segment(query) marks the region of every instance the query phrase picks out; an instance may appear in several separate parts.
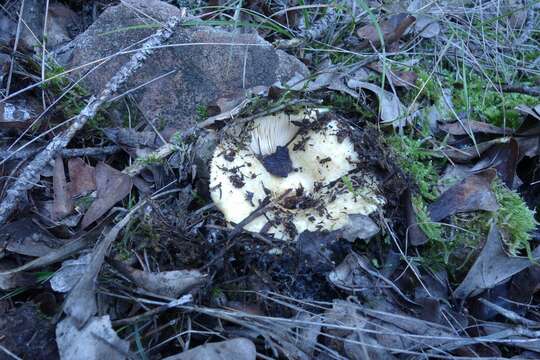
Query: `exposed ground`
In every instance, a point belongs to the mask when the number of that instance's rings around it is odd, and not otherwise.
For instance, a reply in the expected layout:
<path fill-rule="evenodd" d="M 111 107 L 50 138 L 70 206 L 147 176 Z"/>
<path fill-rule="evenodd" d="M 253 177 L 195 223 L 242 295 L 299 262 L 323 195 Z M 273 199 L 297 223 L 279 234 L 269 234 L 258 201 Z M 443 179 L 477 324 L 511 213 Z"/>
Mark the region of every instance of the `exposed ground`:
<path fill-rule="evenodd" d="M 93 1 L 6 0 L 0 7 L 0 359 L 125 359 L 405 359 L 540 358 L 540 215 L 540 4 L 536 1 L 305 1 Z M 309 113 L 315 108 L 319 118 L 295 120 L 295 132 L 270 156 L 249 142 L 256 119 L 269 115 Z M 310 170 L 288 162 L 326 145 L 314 141 L 331 120 L 339 124 L 332 136 L 355 149 L 342 163 L 347 172 L 337 174 L 339 151 L 318 156 L 312 165 L 326 175 L 300 185 L 279 183 Z M 250 161 L 224 170 L 225 178 L 217 185 L 209 170 L 212 156 L 220 156 L 232 164 L 240 153 Z M 259 161 L 278 190 L 261 188 L 261 195 L 247 190 L 261 175 L 248 172 Z M 377 205 L 376 210 L 349 214 L 341 199 L 351 199 L 358 210 L 360 201 Z M 232 214 L 250 201 L 253 211 L 240 222 L 231 223 Z M 227 189 L 240 194 L 236 202 L 222 203 L 216 197 Z M 307 231 L 298 233 L 300 212 L 308 218 Z M 217 144 L 227 143 L 227 151 L 214 153 Z M 343 227 L 333 209 L 345 214 Z"/>

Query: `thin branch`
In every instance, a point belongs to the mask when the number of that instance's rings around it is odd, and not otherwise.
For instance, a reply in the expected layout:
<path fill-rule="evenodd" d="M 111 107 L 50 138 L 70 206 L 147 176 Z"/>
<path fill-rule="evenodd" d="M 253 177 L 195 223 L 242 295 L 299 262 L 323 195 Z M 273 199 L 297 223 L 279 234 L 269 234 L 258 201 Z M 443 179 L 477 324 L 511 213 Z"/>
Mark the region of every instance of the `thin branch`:
<path fill-rule="evenodd" d="M 504 92 L 508 92 L 519 93 L 534 96 L 540 96 L 540 87 L 519 86 L 507 85 L 503 85 L 500 89 Z"/>
<path fill-rule="evenodd" d="M 98 147 L 76 148 L 63 149 L 59 152 L 63 158 L 86 157 L 96 157 L 113 154 L 122 151 L 121 147 L 116 145 L 112 145 L 108 146 Z M 14 151 L 0 150 L 0 158 L 4 159 L 8 157 L 12 160 L 17 160 L 26 159 L 34 155 L 43 149 L 41 147 L 36 149 L 28 149 L 21 151 Z"/>
<path fill-rule="evenodd" d="M 86 123 L 90 119 L 95 116 L 101 105 L 109 101 L 117 91 L 137 69 L 141 67 L 146 58 L 152 54 L 155 48 L 160 48 L 162 44 L 172 36 L 175 26 L 180 22 L 180 18 L 176 17 L 172 17 L 167 23 L 167 27 L 159 30 L 143 44 L 140 50 L 134 54 L 130 60 L 110 80 L 105 87 L 97 97 L 92 96 L 82 111 L 77 115 L 69 128 L 54 138 L 43 151 L 42 151 L 27 165 L 15 183 L 8 189 L 5 197 L 0 205 L 0 225 L 5 223 L 16 208 L 20 200 L 26 192 L 32 188 L 31 184 L 36 182 L 43 167 L 51 161 L 57 153 L 67 145 L 75 135 Z"/>

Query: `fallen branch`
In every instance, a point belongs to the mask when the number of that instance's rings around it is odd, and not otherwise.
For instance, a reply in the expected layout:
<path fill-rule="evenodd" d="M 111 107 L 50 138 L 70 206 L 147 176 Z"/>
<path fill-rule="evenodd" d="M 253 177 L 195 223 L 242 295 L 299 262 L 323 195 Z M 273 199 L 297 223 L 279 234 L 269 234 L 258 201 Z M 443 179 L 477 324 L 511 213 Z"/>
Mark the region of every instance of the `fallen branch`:
<path fill-rule="evenodd" d="M 540 87 L 519 86 L 507 85 L 502 85 L 501 89 L 505 92 L 519 93 L 534 96 L 540 96 Z"/>
<path fill-rule="evenodd" d="M 54 138 L 24 169 L 15 182 L 7 191 L 5 197 L 0 205 L 0 225 L 5 223 L 16 208 L 20 200 L 26 192 L 31 189 L 36 182 L 44 166 L 50 162 L 60 150 L 64 149 L 78 131 L 85 125 L 87 121 L 95 116 L 98 110 L 102 105 L 110 100 L 117 91 L 137 69 L 141 67 L 146 58 L 153 53 L 155 49 L 172 36 L 175 26 L 180 22 L 180 18 L 176 17 L 172 17 L 167 23 L 165 28 L 159 30 L 144 43 L 139 51 L 135 53 L 127 63 L 120 69 L 116 75 L 112 77 L 105 87 L 97 97 L 93 96 L 89 99 L 87 104 L 79 114 L 75 117 L 73 122 L 69 128 Z"/>

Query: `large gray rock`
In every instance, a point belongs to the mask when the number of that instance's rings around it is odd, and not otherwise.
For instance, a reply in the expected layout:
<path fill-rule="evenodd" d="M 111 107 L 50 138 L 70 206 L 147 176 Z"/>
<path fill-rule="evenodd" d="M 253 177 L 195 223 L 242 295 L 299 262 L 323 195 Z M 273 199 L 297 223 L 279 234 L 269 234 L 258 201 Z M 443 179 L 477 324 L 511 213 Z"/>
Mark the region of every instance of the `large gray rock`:
<path fill-rule="evenodd" d="M 135 98 L 145 116 L 157 126 L 173 126 L 180 130 L 195 124 L 197 107 L 210 105 L 221 98 L 242 96 L 245 90 L 258 86 L 268 86 L 278 82 L 286 82 L 295 76 L 308 76 L 308 70 L 299 60 L 273 48 L 270 44 L 256 34 L 232 32 L 206 26 L 198 19 L 189 18 L 174 34 L 165 47 L 156 51 L 135 74 L 124 91 L 150 82 L 135 92 Z M 128 0 L 103 12 L 96 22 L 58 53 L 59 60 L 71 68 L 99 60 L 128 49 L 135 49 L 163 23 L 171 16 L 180 16 L 179 9 L 163 2 L 154 0 Z M 101 66 L 92 65 L 85 68 L 84 72 L 91 71 L 84 82 L 91 91 L 97 93 L 125 62 L 131 54 L 124 54 L 112 58 Z M 173 70 L 171 74 L 153 82 L 151 81 Z"/>

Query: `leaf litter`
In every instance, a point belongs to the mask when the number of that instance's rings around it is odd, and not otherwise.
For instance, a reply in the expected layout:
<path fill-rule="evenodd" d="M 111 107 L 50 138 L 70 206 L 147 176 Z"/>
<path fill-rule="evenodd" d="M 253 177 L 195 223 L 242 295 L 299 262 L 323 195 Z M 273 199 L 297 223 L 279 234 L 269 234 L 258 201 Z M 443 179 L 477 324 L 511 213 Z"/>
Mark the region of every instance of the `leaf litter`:
<path fill-rule="evenodd" d="M 36 34 L 34 40 L 22 31 L 21 45 L 15 40 L 19 8 L 9 3 L 1 14 L 0 67 L 0 152 L 2 156 L 0 204 L 0 330 L 0 354 L 16 358 L 163 358 L 167 359 L 344 358 L 358 359 L 451 358 L 537 358 L 540 348 L 537 341 L 540 240 L 536 213 L 539 203 L 539 121 L 537 56 L 532 35 L 539 22 L 537 6 L 527 4 L 516 12 L 512 1 L 493 8 L 474 3 L 412 1 L 407 3 L 306 3 L 249 1 L 235 7 L 190 8 L 191 19 L 175 6 L 155 0 L 144 4 L 135 1 L 107 8 L 93 1 L 94 13 L 66 5 L 52 5 L 46 34 L 42 18 L 26 10 L 20 16 Z M 328 184 L 314 184 L 315 191 L 287 183 L 283 199 L 261 185 L 266 197 L 252 207 L 259 210 L 238 223 L 227 222 L 209 196 L 225 187 L 210 187 L 210 166 L 216 147 L 238 123 L 247 131 L 256 119 L 282 112 L 288 115 L 313 109 L 321 112 L 318 122 L 294 121 L 296 152 L 311 152 L 309 136 L 333 119 L 342 125 L 334 136 L 352 143 L 358 157 L 347 159 L 351 168 L 367 170 L 374 179 L 360 179 L 354 170 Z M 161 68 L 168 57 L 135 49 L 113 66 L 137 69 L 143 60 L 158 72 L 155 79 L 123 89 L 106 87 L 114 100 L 105 106 L 94 100 L 99 93 L 75 71 L 67 76 L 64 55 L 77 40 L 64 48 L 60 46 L 76 37 L 78 18 L 98 29 L 114 13 L 113 33 L 102 32 L 128 48 L 136 41 L 159 41 L 152 49 L 169 46 L 162 36 L 185 30 L 166 25 L 173 13 L 194 28 L 209 20 L 204 31 L 213 40 L 232 39 L 225 54 L 218 45 L 205 45 L 205 61 L 187 72 Z M 351 214 L 346 228 L 312 229 L 297 235 L 288 215 L 307 208 L 331 219 L 330 204 L 345 193 L 357 204 L 368 181 L 374 181 L 386 203 L 369 215 Z M 227 175 L 237 186 L 263 177 L 248 170 L 259 160 L 255 155 L 240 168 L 230 168 Z M 175 84 L 197 84 L 191 91 L 197 105 L 167 95 L 166 80 L 173 75 Z M 68 140 L 34 170 L 25 165 L 40 154 L 66 134 Z M 232 81 L 242 89 L 232 91 L 225 74 L 232 58 L 244 75 Z M 269 225 L 256 232 L 245 230 L 254 215 L 266 217 Z M 118 79 L 106 63 L 94 70 L 109 85 Z M 206 82 L 215 58 L 224 69 L 214 85 Z M 331 202 L 318 204 L 313 195 L 327 186 L 333 190 Z M 268 231 L 271 226 L 282 226 L 296 241 L 283 241 Z M 192 105 L 197 123 L 171 119 Z M 133 9 L 148 22 L 138 30 L 129 29 Z M 74 116 L 86 123 L 83 131 L 61 124 Z M 239 153 L 236 139 L 222 156 L 232 162 Z M 316 159 L 321 167 L 336 161 L 335 153 Z M 269 84 L 267 66 L 280 63 Z M 235 45 L 245 48 L 240 60 L 233 56 Z M 248 32 L 228 29 L 235 27 L 256 27 Z M 280 216 L 271 219 L 269 210 L 278 208 Z M 245 192 L 243 201 L 254 201 L 253 193 Z M 266 40 L 289 53 L 276 52 Z M 92 36 L 92 27 L 79 36 Z M 215 92 L 207 103 L 206 91 Z M 512 57 L 502 53 L 512 47 Z"/>

